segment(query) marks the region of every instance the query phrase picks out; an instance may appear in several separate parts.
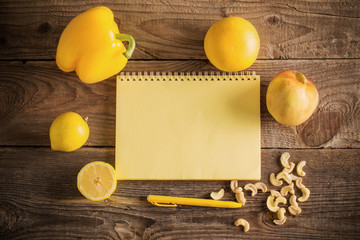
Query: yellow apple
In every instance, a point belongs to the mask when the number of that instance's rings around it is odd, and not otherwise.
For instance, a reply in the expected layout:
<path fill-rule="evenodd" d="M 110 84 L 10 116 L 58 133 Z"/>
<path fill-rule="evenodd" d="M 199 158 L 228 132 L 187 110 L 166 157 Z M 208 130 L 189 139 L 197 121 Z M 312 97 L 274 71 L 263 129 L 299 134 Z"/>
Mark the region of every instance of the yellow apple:
<path fill-rule="evenodd" d="M 285 125 L 292 126 L 296 126 L 301 124 L 307 120 L 313 113 L 318 105 L 319 99 L 318 91 L 314 84 L 307 79 L 302 73 L 291 70 L 284 70 L 286 71 L 279 72 L 271 81 L 268 87 L 266 95 L 266 102 L 269 113 L 279 122 Z"/>

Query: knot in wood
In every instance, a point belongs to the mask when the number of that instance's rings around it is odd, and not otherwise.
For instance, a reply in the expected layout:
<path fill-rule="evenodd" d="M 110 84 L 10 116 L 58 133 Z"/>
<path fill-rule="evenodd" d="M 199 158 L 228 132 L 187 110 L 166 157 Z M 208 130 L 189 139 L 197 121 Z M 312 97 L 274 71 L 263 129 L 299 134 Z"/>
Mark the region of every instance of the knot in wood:
<path fill-rule="evenodd" d="M 48 22 L 44 22 L 40 24 L 38 28 L 38 32 L 41 34 L 45 34 L 51 31 L 52 28 L 51 23 Z"/>
<path fill-rule="evenodd" d="M 265 22 L 268 27 L 279 27 L 281 25 L 282 21 L 281 17 L 280 16 L 275 14 L 270 14 L 272 15 L 267 15 L 265 18 Z"/>
<path fill-rule="evenodd" d="M 11 205 L 3 202 L 0 202 L 0 233 L 4 233 L 9 232 L 18 221 L 19 220 L 19 216 L 18 215 L 13 208 L 15 208 Z"/>
<path fill-rule="evenodd" d="M 342 124 L 344 117 L 340 111 L 336 112 L 337 111 L 322 111 L 318 110 L 320 111 L 315 112 L 313 116 L 308 120 L 310 121 L 305 122 L 303 126 L 299 127 L 299 129 L 302 141 L 305 145 L 312 147 L 318 147 L 323 145 L 332 139 L 338 132 Z"/>
<path fill-rule="evenodd" d="M 22 110 L 26 103 L 25 102 L 25 91 L 24 87 L 19 84 L 15 82 L 8 81 L 4 80 L 6 81 L 2 81 L 2 83 L 0 86 L 0 122 L 8 120 L 12 117 L 18 112 Z"/>

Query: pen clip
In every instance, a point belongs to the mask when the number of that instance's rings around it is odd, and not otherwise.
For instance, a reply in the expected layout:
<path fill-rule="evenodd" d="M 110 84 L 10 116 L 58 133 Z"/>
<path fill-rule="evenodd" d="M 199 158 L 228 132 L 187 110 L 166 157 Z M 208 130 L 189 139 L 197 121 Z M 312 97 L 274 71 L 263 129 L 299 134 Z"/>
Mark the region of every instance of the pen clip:
<path fill-rule="evenodd" d="M 164 207 L 177 207 L 177 204 L 170 204 L 172 203 L 168 204 L 164 204 L 155 202 L 151 202 L 152 204 L 157 206 Z"/>

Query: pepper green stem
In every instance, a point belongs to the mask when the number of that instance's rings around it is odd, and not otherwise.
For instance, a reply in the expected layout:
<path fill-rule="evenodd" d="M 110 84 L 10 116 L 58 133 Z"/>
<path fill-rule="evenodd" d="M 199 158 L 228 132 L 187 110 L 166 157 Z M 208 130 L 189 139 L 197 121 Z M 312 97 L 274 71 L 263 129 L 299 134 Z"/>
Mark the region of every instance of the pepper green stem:
<path fill-rule="evenodd" d="M 116 39 L 117 39 L 121 41 L 125 41 L 129 43 L 128 48 L 123 54 L 128 60 L 132 55 L 135 49 L 135 45 L 136 46 L 134 38 L 131 35 L 127 34 L 120 33 L 115 35 Z"/>

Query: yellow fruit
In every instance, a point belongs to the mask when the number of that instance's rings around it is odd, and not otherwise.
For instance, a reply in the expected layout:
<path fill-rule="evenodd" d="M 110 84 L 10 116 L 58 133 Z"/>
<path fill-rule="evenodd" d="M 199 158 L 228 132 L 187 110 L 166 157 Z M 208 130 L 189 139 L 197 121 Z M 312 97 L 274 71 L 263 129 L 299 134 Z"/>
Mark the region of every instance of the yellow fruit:
<path fill-rule="evenodd" d="M 52 150 L 70 152 L 78 149 L 85 144 L 89 136 L 89 128 L 87 123 L 79 114 L 72 112 L 68 112 L 60 115 L 54 120 L 50 128 L 50 134 L 49 132 L 51 145 Z"/>
<path fill-rule="evenodd" d="M 207 57 L 212 64 L 217 68 L 221 70 L 230 72 L 243 70 L 251 66 L 255 61 L 258 55 L 260 47 L 260 41 L 259 36 L 254 26 L 248 21 L 239 17 L 227 17 L 215 22 L 209 29 L 204 40 L 204 49 Z"/>
<path fill-rule="evenodd" d="M 268 87 L 266 95 L 266 103 L 269 113 L 279 122 L 285 125 L 292 126 L 296 126 L 305 122 L 315 111 L 318 105 L 319 99 L 319 95 L 316 86 L 301 73 L 293 70 L 284 70 L 275 75 Z"/>
<path fill-rule="evenodd" d="M 117 181 L 115 178 L 115 171 L 113 167 L 109 164 L 104 162 L 99 161 L 95 161 L 88 164 L 83 167 L 78 174 L 77 181 L 77 185 L 78 189 L 81 193 L 84 196 L 88 199 L 94 201 L 98 201 L 103 200 L 110 197 L 115 190 L 116 189 Z"/>

